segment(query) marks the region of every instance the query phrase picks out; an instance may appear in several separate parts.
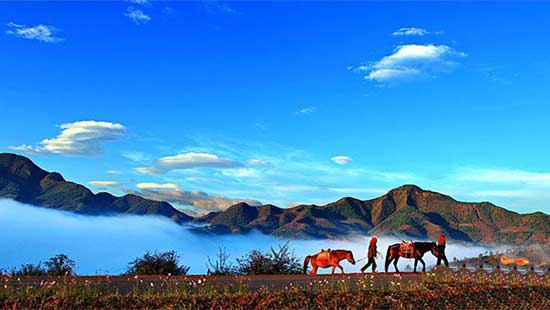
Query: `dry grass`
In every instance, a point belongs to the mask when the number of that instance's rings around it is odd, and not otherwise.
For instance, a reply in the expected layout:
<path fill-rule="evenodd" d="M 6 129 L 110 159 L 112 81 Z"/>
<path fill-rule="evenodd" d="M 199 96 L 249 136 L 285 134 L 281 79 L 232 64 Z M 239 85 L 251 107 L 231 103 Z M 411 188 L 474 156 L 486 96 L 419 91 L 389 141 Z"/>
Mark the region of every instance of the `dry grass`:
<path fill-rule="evenodd" d="M 152 276 L 144 277 L 123 276 L 22 278 L 3 276 L 0 281 L 0 309 L 57 309 L 61 308 L 82 309 L 141 309 L 145 308 L 182 309 L 394 309 L 550 309 L 550 273 L 542 276 L 536 274 L 522 275 L 515 273 L 453 272 L 444 270 L 419 276 L 393 275 L 363 276 L 359 275 L 307 277 L 262 276 L 246 277 L 207 277 L 203 276 L 181 277 Z M 251 289 L 249 285 L 259 277 L 268 285 L 270 280 L 277 281 L 287 280 L 286 284 L 274 288 L 260 287 Z"/>

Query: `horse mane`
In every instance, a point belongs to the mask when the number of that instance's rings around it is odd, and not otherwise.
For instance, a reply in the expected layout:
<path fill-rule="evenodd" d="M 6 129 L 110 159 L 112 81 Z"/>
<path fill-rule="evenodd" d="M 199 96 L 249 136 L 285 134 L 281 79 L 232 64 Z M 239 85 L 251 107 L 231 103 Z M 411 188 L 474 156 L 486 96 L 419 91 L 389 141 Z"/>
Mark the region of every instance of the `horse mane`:
<path fill-rule="evenodd" d="M 341 249 L 337 249 L 335 250 L 331 250 L 331 252 L 337 255 L 341 254 L 345 254 L 352 253 L 352 251 L 348 250 Z"/>
<path fill-rule="evenodd" d="M 432 245 L 437 243 L 434 242 L 414 242 L 414 244 L 425 245 Z"/>
<path fill-rule="evenodd" d="M 330 250 L 333 252 L 344 252 L 348 253 L 352 251 L 349 250 L 341 249 L 338 249 L 334 250 Z"/>

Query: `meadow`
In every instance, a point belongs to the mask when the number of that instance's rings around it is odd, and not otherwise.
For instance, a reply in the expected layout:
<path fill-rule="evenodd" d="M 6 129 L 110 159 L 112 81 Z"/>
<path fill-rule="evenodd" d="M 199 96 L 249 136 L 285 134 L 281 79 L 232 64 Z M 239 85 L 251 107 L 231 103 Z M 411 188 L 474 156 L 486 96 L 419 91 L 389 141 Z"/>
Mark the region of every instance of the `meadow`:
<path fill-rule="evenodd" d="M 440 268 L 431 272 L 420 274 L 407 273 L 397 274 L 392 273 L 331 275 L 310 276 L 304 275 L 206 276 L 142 276 L 138 275 L 104 276 L 27 276 L 3 275 L 0 279 L 0 309 L 57 309 L 61 308 L 80 309 L 140 309 L 144 308 L 183 309 L 417 309 L 550 309 L 550 270 L 543 274 L 532 272 L 524 274 L 514 271 L 507 273 L 499 270 L 492 272 L 481 270 L 473 272 L 462 269 L 456 272 L 446 268 Z"/>

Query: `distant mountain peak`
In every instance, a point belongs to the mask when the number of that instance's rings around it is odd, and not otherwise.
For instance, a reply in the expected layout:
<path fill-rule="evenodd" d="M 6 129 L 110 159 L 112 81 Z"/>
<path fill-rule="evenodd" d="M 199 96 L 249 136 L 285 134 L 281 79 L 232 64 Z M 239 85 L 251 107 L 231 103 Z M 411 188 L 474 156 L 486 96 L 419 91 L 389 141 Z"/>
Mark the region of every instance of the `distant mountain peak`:
<path fill-rule="evenodd" d="M 25 203 L 43 207 L 75 212 L 85 214 L 120 214 L 157 215 L 169 217 L 178 223 L 193 220 L 189 216 L 177 210 L 167 203 L 150 200 L 136 195 L 128 195 L 121 197 L 116 197 L 108 193 L 93 194 L 89 189 L 82 185 L 66 181 L 61 174 L 54 172 L 47 172 L 39 167 L 26 157 L 4 152 L 0 157 L 0 197 L 9 198 Z"/>
<path fill-rule="evenodd" d="M 213 212 L 193 220 L 202 226 L 195 229 L 212 233 L 244 233 L 254 230 L 287 238 L 336 238 L 348 235 L 403 235 L 417 239 L 435 239 L 442 233 L 450 239 L 486 244 L 499 243 L 514 244 L 537 243 L 550 243 L 550 216 L 541 212 L 529 214 L 519 214 L 494 205 L 488 202 L 477 203 L 456 201 L 452 197 L 439 193 L 425 190 L 415 185 L 407 184 L 391 190 L 384 195 L 370 200 L 361 200 L 351 197 L 344 197 L 334 202 L 323 205 L 300 205 L 290 208 L 280 208 L 274 205 L 252 206 L 245 202 L 235 204 L 222 211 Z M 59 173 L 42 170 L 26 157 L 10 154 L 0 154 L 0 197 L 9 198 L 38 206 L 87 214 L 127 214 L 164 216 L 180 224 L 194 219 L 174 208 L 168 203 L 150 200 L 134 194 L 117 197 L 105 192 L 95 194 L 82 185 L 66 181 Z"/>

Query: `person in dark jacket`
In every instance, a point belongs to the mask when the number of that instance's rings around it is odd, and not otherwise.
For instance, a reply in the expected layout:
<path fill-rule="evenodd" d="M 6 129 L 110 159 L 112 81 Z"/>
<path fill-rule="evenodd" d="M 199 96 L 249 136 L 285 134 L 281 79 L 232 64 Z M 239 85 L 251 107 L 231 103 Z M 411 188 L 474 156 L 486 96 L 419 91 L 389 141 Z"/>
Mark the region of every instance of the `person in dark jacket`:
<path fill-rule="evenodd" d="M 365 265 L 361 268 L 361 272 L 364 273 L 367 269 L 369 267 L 372 265 L 372 272 L 375 272 L 376 270 L 377 265 L 375 260 L 377 253 L 377 237 L 372 237 L 369 244 L 368 253 L 367 258 L 368 256 L 368 261 L 366 265 Z"/>
<path fill-rule="evenodd" d="M 441 234 L 438 240 L 437 245 L 438 249 L 437 250 L 439 254 L 437 261 L 437 266 L 441 265 L 442 259 L 445 265 L 445 266 L 449 266 L 449 264 L 447 258 L 445 254 L 446 243 L 446 239 L 444 235 L 442 234 Z"/>

